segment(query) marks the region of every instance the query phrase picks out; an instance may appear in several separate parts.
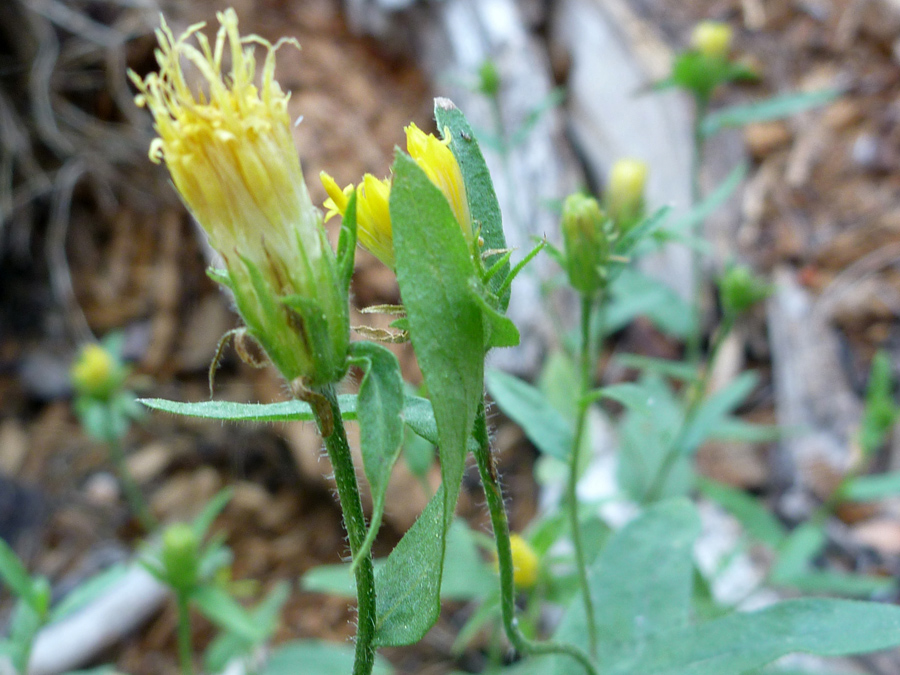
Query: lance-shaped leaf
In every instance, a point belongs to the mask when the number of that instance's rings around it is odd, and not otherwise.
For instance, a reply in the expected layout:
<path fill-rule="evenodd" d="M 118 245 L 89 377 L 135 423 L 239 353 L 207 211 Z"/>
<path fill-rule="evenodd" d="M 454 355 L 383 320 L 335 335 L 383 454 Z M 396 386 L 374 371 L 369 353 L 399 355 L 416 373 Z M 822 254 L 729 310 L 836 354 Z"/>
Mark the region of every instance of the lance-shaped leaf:
<path fill-rule="evenodd" d="M 455 507 L 465 466 L 467 443 L 483 393 L 483 347 L 484 331 L 481 308 L 469 292 L 469 281 L 476 273 L 463 233 L 445 197 L 413 159 L 399 152 L 394 163 L 390 202 L 397 275 L 403 302 L 408 314 L 410 335 L 432 404 L 438 435 L 443 483 L 439 537 L 423 524 L 418 530 L 428 530 L 423 545 L 437 539 L 439 546 L 412 547 L 395 549 L 395 555 L 416 555 L 416 564 L 397 564 L 397 574 L 378 576 L 390 586 L 409 596 L 420 588 L 430 599 L 419 610 L 414 630 L 409 622 L 388 622 L 379 591 L 379 625 L 377 639 L 380 644 L 406 644 L 418 640 L 437 618 L 445 538 Z"/>
<path fill-rule="evenodd" d="M 356 557 L 360 559 L 367 554 L 380 526 L 385 504 L 385 497 L 392 469 L 399 455 L 403 438 L 403 420 L 401 416 L 404 400 L 403 385 L 399 364 L 395 355 L 384 347 L 370 342 L 351 343 L 351 362 L 361 367 L 364 373 L 361 381 L 357 403 L 357 416 L 360 426 L 361 451 L 365 473 L 371 489 L 373 504 L 373 512 L 367 537 Z"/>
<path fill-rule="evenodd" d="M 460 167 L 466 188 L 470 214 L 484 241 L 484 250 L 501 252 L 507 247 L 502 227 L 501 213 L 491 177 L 473 130 L 463 114 L 451 101 L 445 98 L 436 98 L 435 103 L 435 116 L 438 128 L 443 133 L 445 128 L 449 131 L 450 147 Z M 490 290 L 499 296 L 501 308 L 505 310 L 509 302 L 509 289 L 500 290 L 511 269 L 508 260 L 488 283 Z M 498 253 L 496 257 L 489 258 L 487 262 L 489 266 L 503 254 Z"/>

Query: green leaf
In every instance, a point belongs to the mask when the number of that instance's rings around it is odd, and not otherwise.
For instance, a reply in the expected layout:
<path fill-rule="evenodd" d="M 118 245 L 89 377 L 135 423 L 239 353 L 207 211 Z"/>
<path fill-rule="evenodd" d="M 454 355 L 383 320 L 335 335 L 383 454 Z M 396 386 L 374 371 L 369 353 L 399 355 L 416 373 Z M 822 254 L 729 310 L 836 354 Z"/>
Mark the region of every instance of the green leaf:
<path fill-rule="evenodd" d="M 337 250 L 337 261 L 338 277 L 341 281 L 345 296 L 348 292 L 354 270 L 355 252 L 357 241 L 357 229 L 356 208 L 357 198 L 355 189 L 350 196 L 343 216 Z"/>
<path fill-rule="evenodd" d="M 770 582 L 777 585 L 792 585 L 795 579 L 804 575 L 807 571 L 812 561 L 822 550 L 826 541 L 826 535 L 821 524 L 813 522 L 806 522 L 794 529 L 783 542 L 778 551 L 778 558 L 769 575 Z"/>
<path fill-rule="evenodd" d="M 709 438 L 756 443 L 763 443 L 779 440 L 784 434 L 784 430 L 780 427 L 772 425 L 758 424 L 751 423 L 739 418 L 731 416 L 725 416 L 710 430 Z"/>
<path fill-rule="evenodd" d="M 180 415 L 210 419 L 234 421 L 268 422 L 289 421 L 313 421 L 313 415 L 309 404 L 295 399 L 273 403 L 244 403 L 225 401 L 180 402 L 155 398 L 139 399 L 140 403 L 152 409 Z M 340 395 L 338 398 L 340 409 L 345 420 L 356 420 L 357 395 Z"/>
<path fill-rule="evenodd" d="M 692 313 L 687 303 L 673 291 L 658 281 L 630 268 L 625 268 L 612 281 L 609 288 L 610 298 L 606 305 L 602 314 L 602 327 L 605 335 L 611 334 L 621 329 L 638 316 L 645 315 L 659 328 L 673 337 L 684 338 L 691 332 L 692 322 Z"/>
<path fill-rule="evenodd" d="M 773 549 L 779 548 L 787 536 L 786 529 L 759 500 L 743 491 L 709 479 L 701 477 L 697 480 L 699 488 L 706 497 L 715 501 L 737 519 L 742 525 L 750 536 L 758 540 Z"/>
<path fill-rule="evenodd" d="M 492 306 L 481 283 L 473 278 L 470 282 L 470 290 L 472 297 L 482 310 L 485 329 L 484 346 L 485 350 L 493 348 L 512 347 L 519 344 L 520 336 L 518 329 L 511 320 Z"/>
<path fill-rule="evenodd" d="M 673 631 L 648 641 L 640 654 L 635 653 L 631 659 L 621 661 L 608 671 L 613 675 L 632 675 L 637 673 L 657 675 L 741 675 L 749 670 L 761 667 L 791 653 L 809 653 L 821 656 L 837 656 L 865 653 L 897 646 L 900 642 L 900 608 L 876 603 L 825 599 L 806 599 L 783 602 L 752 613 L 737 613 L 693 627 Z"/>
<path fill-rule="evenodd" d="M 14 551 L 4 540 L 0 538 L 0 577 L 5 585 L 9 588 L 16 597 L 29 602 L 32 594 L 32 582 L 29 574 Z"/>
<path fill-rule="evenodd" d="M 381 646 L 401 646 L 415 643 L 428 631 L 438 618 L 440 611 L 440 593 L 446 532 L 443 514 L 445 501 L 443 484 L 417 520 L 392 551 L 376 576 L 377 615 L 376 620 L 376 645 Z"/>
<path fill-rule="evenodd" d="M 865 457 L 871 457 L 882 445 L 888 433 L 896 422 L 899 412 L 893 396 L 894 382 L 893 368 L 890 356 L 885 350 L 879 350 L 872 361 L 861 427 L 859 433 L 860 445 Z"/>
<path fill-rule="evenodd" d="M 627 232 L 621 239 L 616 242 L 614 251 L 616 255 L 625 256 L 630 256 L 641 241 L 656 231 L 664 225 L 671 211 L 671 207 L 661 207 L 645 218 L 638 224 Z"/>
<path fill-rule="evenodd" d="M 570 455 L 574 441 L 571 424 L 555 409 L 538 389 L 514 376 L 495 369 L 489 369 L 486 374 L 486 382 L 488 390 L 500 409 L 521 427 L 529 439 L 542 452 L 565 462 Z"/>
<path fill-rule="evenodd" d="M 190 599 L 204 616 L 218 626 L 251 642 L 257 642 L 264 633 L 264 627 L 255 622 L 248 611 L 239 604 L 227 593 L 219 587 L 211 585 L 202 585 L 192 591 Z"/>
<path fill-rule="evenodd" d="M 385 505 L 385 497 L 393 467 L 397 460 L 402 446 L 404 425 L 401 415 L 404 401 L 403 383 L 398 360 L 394 354 L 382 346 L 369 342 L 355 342 L 350 344 L 350 361 L 363 369 L 357 404 L 357 414 L 360 426 L 360 445 L 366 477 L 370 485 L 373 502 L 373 513 L 366 538 L 356 557 L 361 559 L 367 556 L 381 523 Z"/>
<path fill-rule="evenodd" d="M 810 92 L 789 93 L 750 104 L 728 107 L 709 114 L 703 120 L 701 130 L 704 136 L 708 137 L 725 128 L 743 126 L 750 123 L 775 120 L 791 116 L 807 110 L 828 104 L 837 99 L 843 92 L 838 89 L 824 89 Z"/>
<path fill-rule="evenodd" d="M 437 126 L 443 132 L 445 126 L 449 132 L 450 147 L 460 167 L 464 180 L 471 217 L 484 241 L 484 249 L 501 251 L 507 248 L 506 242 L 502 227 L 502 218 L 491 176 L 473 131 L 462 112 L 450 100 L 437 98 L 434 110 Z M 509 289 L 500 294 L 500 290 L 509 272 L 509 262 L 489 281 L 489 289 L 499 296 L 501 310 L 505 310 L 509 302 Z"/>
<path fill-rule="evenodd" d="M 732 196 L 746 176 L 748 171 L 747 163 L 741 163 L 733 169 L 729 175 L 711 192 L 698 204 L 694 205 L 688 212 L 678 217 L 666 230 L 680 233 L 689 232 L 695 232 L 698 226 L 703 222 Z"/>
<path fill-rule="evenodd" d="M 629 382 L 624 382 L 598 389 L 591 392 L 589 396 L 593 400 L 604 398 L 615 401 L 628 409 L 646 413 L 652 412 L 653 402 L 652 394 L 642 385 Z"/>
<path fill-rule="evenodd" d="M 850 479 L 841 487 L 840 497 L 845 500 L 861 502 L 874 501 L 900 495 L 900 472 L 893 472 L 884 474 L 861 476 Z"/>
<path fill-rule="evenodd" d="M 296 675 L 301 672 L 319 675 L 346 675 L 354 669 L 354 649 L 351 645 L 332 643 L 316 640 L 299 640 L 284 644 L 274 649 L 259 675 Z M 371 675 L 393 675 L 394 671 L 388 662 L 376 655 L 375 665 Z"/>
<path fill-rule="evenodd" d="M 200 513 L 194 519 L 191 526 L 198 541 L 202 541 L 206 536 L 212 524 L 228 503 L 233 495 L 233 490 L 230 488 L 225 488 L 219 492 L 209 500 Z"/>
<path fill-rule="evenodd" d="M 858 598 L 870 598 L 877 595 L 884 595 L 896 589 L 896 581 L 889 577 L 882 577 L 870 575 L 811 569 L 804 572 L 787 580 L 784 585 L 808 594 L 821 594 L 840 595 Z"/>
<path fill-rule="evenodd" d="M 722 422 L 726 416 L 743 403 L 758 383 L 758 377 L 755 373 L 747 371 L 743 373 L 722 389 L 714 393 L 701 404 L 692 418 L 688 421 L 678 447 L 676 451 L 687 454 L 693 453 L 713 432 Z"/>
<path fill-rule="evenodd" d="M 239 656 L 248 652 L 260 643 L 269 639 L 274 633 L 278 626 L 278 620 L 282 609 L 290 594 L 290 585 L 286 582 L 279 582 L 259 605 L 249 612 L 252 621 L 259 627 L 258 640 L 250 641 L 236 634 L 229 632 L 222 633 L 216 637 L 204 653 L 204 668 L 207 672 L 216 673 L 223 671 L 230 661 Z"/>
<path fill-rule="evenodd" d="M 441 525 L 438 547 L 426 546 L 414 552 L 434 580 L 426 581 L 419 572 L 404 565 L 400 569 L 413 573 L 413 578 L 396 577 L 390 583 L 402 586 L 404 593 L 412 593 L 411 584 L 418 583 L 431 592 L 433 597 L 427 604 L 435 608 L 434 621 L 439 609 L 439 592 L 446 532 L 452 519 L 464 470 L 469 438 L 483 394 L 484 329 L 481 308 L 469 292 L 469 280 L 477 276 L 465 238 L 444 196 L 415 161 L 399 152 L 393 166 L 393 178 L 389 205 L 393 231 L 397 278 L 410 326 L 410 335 L 431 401 L 437 428 L 443 481 Z M 407 625 L 386 622 L 379 620 L 378 640 L 384 644 L 410 639 L 413 633 Z M 417 620 L 416 626 L 422 632 L 410 641 L 417 641 L 431 625 Z M 431 615 L 420 608 L 415 619 Z M 426 561 L 420 559 L 425 551 L 432 555 Z"/>
<path fill-rule="evenodd" d="M 687 500 L 675 500 L 654 505 L 614 535 L 588 570 L 598 638 L 598 653 L 603 655 L 604 672 L 620 661 L 643 651 L 645 643 L 653 637 L 686 626 L 690 615 L 693 543 L 700 531 L 700 523 L 694 507 Z M 588 646 L 587 628 L 582 598 L 575 596 L 554 636 L 556 640 L 575 644 L 584 648 Z M 544 675 L 569 675 L 576 671 L 572 660 L 561 655 L 531 659 L 522 672 Z M 628 672 L 632 675 L 656 675 L 656 671 L 638 668 Z"/>
<path fill-rule="evenodd" d="M 450 553 L 447 557 L 441 587 L 441 597 L 446 600 L 463 601 L 486 598 L 498 588 L 497 573 L 481 558 L 472 532 L 464 521 L 456 518 L 450 528 L 447 537 L 447 548 Z"/>
<path fill-rule="evenodd" d="M 79 584 L 58 603 L 53 608 L 50 615 L 50 622 L 56 622 L 85 607 L 123 578 L 128 570 L 127 566 L 121 563 L 112 565 L 107 569 Z"/>
<path fill-rule="evenodd" d="M 642 355 L 623 353 L 615 356 L 615 361 L 625 367 L 660 374 L 675 380 L 685 382 L 691 382 L 697 379 L 697 369 L 694 365 L 681 361 L 650 357 Z"/>

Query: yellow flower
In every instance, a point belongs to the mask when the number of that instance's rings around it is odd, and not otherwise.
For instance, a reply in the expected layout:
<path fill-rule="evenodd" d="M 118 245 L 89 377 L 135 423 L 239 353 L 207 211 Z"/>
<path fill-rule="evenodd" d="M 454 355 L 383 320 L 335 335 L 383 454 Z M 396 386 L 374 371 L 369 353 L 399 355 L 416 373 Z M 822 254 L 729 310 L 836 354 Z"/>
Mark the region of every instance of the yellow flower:
<path fill-rule="evenodd" d="M 255 35 L 240 37 L 236 13 L 231 9 L 217 15 L 220 25 L 213 46 L 200 31 L 204 24 L 193 25 L 177 40 L 164 21 L 156 33 L 160 45 L 155 54 L 160 70 L 142 79 L 134 73 L 129 74 L 140 92 L 135 101 L 151 110 L 159 137 L 152 142 L 149 155 L 154 162 L 164 161 L 181 196 L 226 263 L 227 279 L 222 279 L 235 293 L 236 304 L 251 334 L 261 343 L 272 361 L 289 381 L 302 376 L 314 385 L 342 375 L 349 336 L 346 297 L 338 282 L 333 251 L 326 239 L 319 211 L 311 202 L 294 146 L 287 106 L 289 97 L 274 79 L 276 50 L 285 40 L 274 45 Z M 205 85 L 203 89 L 190 86 L 182 63 L 191 63 Z M 258 85 L 255 47 L 266 49 Z M 230 61 L 230 72 L 222 71 L 226 53 Z"/>
<path fill-rule="evenodd" d="M 514 582 L 517 587 L 524 589 L 530 589 L 536 584 L 539 570 L 539 559 L 536 553 L 527 540 L 517 534 L 510 534 L 510 541 L 514 573 Z"/>
<path fill-rule="evenodd" d="M 724 22 L 704 21 L 694 27 L 691 37 L 691 48 L 710 58 L 725 59 L 730 51 L 733 35 L 732 27 Z"/>
<path fill-rule="evenodd" d="M 70 369 L 70 378 L 75 389 L 79 394 L 99 398 L 108 398 L 124 381 L 127 371 L 113 354 L 99 344 L 89 344 L 83 347 L 78 357 Z"/>
<path fill-rule="evenodd" d="M 606 204 L 610 217 L 623 229 L 629 229 L 640 218 L 643 207 L 643 201 L 644 191 L 648 174 L 648 168 L 645 162 L 636 159 L 627 158 L 619 160 L 614 164 L 609 177 L 606 194 Z"/>
<path fill-rule="evenodd" d="M 431 182 L 440 189 L 449 202 L 451 209 L 468 241 L 473 239 L 472 224 L 463 177 L 457 161 L 449 147 L 449 137 L 443 141 L 430 134 L 426 134 L 412 123 L 405 128 L 408 153 L 425 172 Z M 380 180 L 367 173 L 357 188 L 357 222 L 359 243 L 390 267 L 394 267 L 392 232 L 389 209 L 390 179 Z M 322 171 L 320 177 L 329 197 L 324 204 L 326 211 L 326 221 L 337 214 L 344 215 L 353 186 L 349 185 L 342 190 L 330 175 Z"/>

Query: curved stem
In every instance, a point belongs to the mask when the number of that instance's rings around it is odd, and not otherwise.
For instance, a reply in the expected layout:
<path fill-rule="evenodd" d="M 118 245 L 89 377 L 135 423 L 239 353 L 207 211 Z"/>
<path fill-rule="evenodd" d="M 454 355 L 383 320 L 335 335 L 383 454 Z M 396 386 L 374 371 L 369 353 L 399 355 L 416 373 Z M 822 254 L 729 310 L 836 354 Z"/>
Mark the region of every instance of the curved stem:
<path fill-rule="evenodd" d="M 474 453 L 483 485 L 496 541 L 498 562 L 500 574 L 502 620 L 506 634 L 512 644 L 519 652 L 529 655 L 564 654 L 577 661 L 588 675 L 599 675 L 598 671 L 587 654 L 580 648 L 571 644 L 552 642 L 534 642 L 527 639 L 519 628 L 515 605 L 514 568 L 510 543 L 509 526 L 498 475 L 491 451 L 485 416 L 483 401 L 475 422 L 473 433 L 477 446 Z"/>
<path fill-rule="evenodd" d="M 569 474 L 567 486 L 567 507 L 574 550 L 578 578 L 585 609 L 590 653 L 594 659 L 597 655 L 597 635 L 591 594 L 578 515 L 577 483 L 580 465 L 580 452 L 587 426 L 590 403 L 587 399 L 592 380 L 592 363 L 591 316 L 594 300 L 588 295 L 581 295 L 581 349 L 579 366 L 580 372 L 580 387 L 578 399 L 578 413 L 571 455 L 569 461 Z"/>
<path fill-rule="evenodd" d="M 713 338 L 713 342 L 707 363 L 703 370 L 700 380 L 695 382 L 690 388 L 685 415 L 673 442 L 669 447 L 663 460 L 644 496 L 642 503 L 649 504 L 659 499 L 671 472 L 682 453 L 681 446 L 690 427 L 704 399 L 714 365 L 725 339 L 733 328 L 735 319 L 732 315 L 724 317 Z"/>
<path fill-rule="evenodd" d="M 368 675 L 372 672 L 375 656 L 374 642 L 376 623 L 376 604 L 374 574 L 371 552 L 358 558 L 366 537 L 367 528 L 362 506 L 356 474 L 336 394 L 333 385 L 327 385 L 314 391 L 316 399 L 311 405 L 319 430 L 323 438 L 333 469 L 345 527 L 347 532 L 352 555 L 357 562 L 355 570 L 358 604 L 358 618 L 353 675 Z"/>
<path fill-rule="evenodd" d="M 193 652 L 191 636 L 191 629 L 189 607 L 187 594 L 181 592 L 177 592 L 177 611 L 178 617 L 177 632 L 178 652 L 182 675 L 194 675 L 193 660 Z"/>

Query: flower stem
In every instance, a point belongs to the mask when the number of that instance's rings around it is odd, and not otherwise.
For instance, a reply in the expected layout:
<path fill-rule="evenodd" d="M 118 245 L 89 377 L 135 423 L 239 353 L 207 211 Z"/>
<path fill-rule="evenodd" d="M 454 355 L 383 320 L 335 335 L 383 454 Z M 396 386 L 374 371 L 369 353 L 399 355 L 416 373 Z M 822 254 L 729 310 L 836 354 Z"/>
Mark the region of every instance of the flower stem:
<path fill-rule="evenodd" d="M 139 487 L 128 469 L 120 438 L 107 438 L 107 444 L 109 456 L 117 474 L 130 509 L 144 530 L 149 533 L 155 530 L 159 524 L 151 512 Z"/>
<path fill-rule="evenodd" d="M 594 616 L 594 611 L 587 571 L 578 513 L 577 484 L 580 465 L 580 452 L 587 426 L 590 403 L 587 397 L 591 387 L 593 367 L 591 329 L 591 319 L 593 300 L 591 295 L 581 295 L 581 349 L 579 365 L 580 373 L 580 387 L 578 399 L 578 413 L 570 462 L 567 489 L 567 506 L 578 578 L 586 614 L 589 648 L 592 659 L 597 657 L 597 634 Z"/>
<path fill-rule="evenodd" d="M 726 315 L 720 324 L 713 338 L 713 342 L 708 360 L 703 370 L 700 380 L 696 381 L 689 389 L 687 400 L 685 415 L 673 442 L 669 447 L 660 466 L 642 500 L 644 504 L 652 503 L 660 498 L 670 474 L 678 458 L 682 456 L 682 446 L 686 434 L 695 418 L 704 399 L 714 365 L 725 339 L 734 327 L 735 317 Z"/>
<path fill-rule="evenodd" d="M 182 592 L 177 592 L 177 606 L 178 622 L 177 629 L 178 651 L 182 675 L 194 675 L 193 660 L 193 652 L 191 636 L 191 629 L 188 596 Z"/>
<path fill-rule="evenodd" d="M 369 675 L 374 667 L 375 651 L 374 641 L 376 624 L 376 603 L 374 573 L 371 552 L 358 559 L 358 553 L 363 546 L 368 531 L 362 507 L 356 474 L 339 406 L 333 385 L 327 385 L 315 391 L 316 400 L 311 405 L 319 430 L 323 438 L 333 469 L 345 527 L 347 532 L 352 555 L 357 562 L 355 570 L 358 603 L 357 632 L 353 675 Z"/>
<path fill-rule="evenodd" d="M 587 654 L 576 645 L 553 642 L 534 642 L 529 640 L 522 634 L 515 613 L 515 605 L 514 568 L 510 543 L 509 524 L 495 463 L 491 452 L 489 435 L 487 429 L 484 405 L 482 401 L 475 423 L 473 433 L 477 446 L 474 453 L 483 485 L 496 542 L 500 575 L 502 620 L 506 634 L 512 644 L 520 653 L 530 655 L 563 654 L 569 656 L 580 664 L 588 675 L 598 675 L 598 671 Z"/>
<path fill-rule="evenodd" d="M 692 289 L 691 298 L 693 314 L 693 324 L 687 347 L 688 361 L 695 364 L 700 361 L 700 354 L 702 330 L 702 306 L 701 297 L 703 286 L 701 277 L 703 269 L 701 252 L 695 248 L 691 252 L 691 277 Z M 704 152 L 705 140 L 702 128 L 709 109 L 709 99 L 698 95 L 695 99 L 695 106 L 693 130 L 693 153 L 691 171 L 692 207 L 696 208 L 702 200 L 701 173 Z M 702 236 L 704 231 L 703 222 L 698 222 L 694 228 L 693 236 Z"/>

